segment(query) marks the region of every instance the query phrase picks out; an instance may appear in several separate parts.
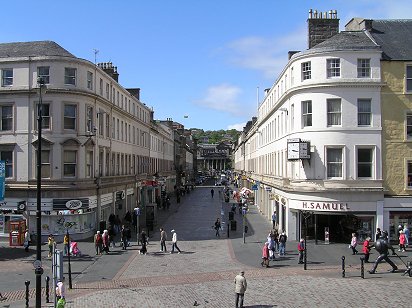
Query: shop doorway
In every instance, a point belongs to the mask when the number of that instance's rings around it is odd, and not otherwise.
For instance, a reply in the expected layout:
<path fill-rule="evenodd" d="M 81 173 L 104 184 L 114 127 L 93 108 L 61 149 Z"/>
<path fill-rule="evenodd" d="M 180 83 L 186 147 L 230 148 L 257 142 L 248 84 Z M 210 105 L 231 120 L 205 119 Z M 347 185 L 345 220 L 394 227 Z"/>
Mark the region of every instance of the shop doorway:
<path fill-rule="evenodd" d="M 350 243 L 353 232 L 357 234 L 358 242 L 363 242 L 367 236 L 372 237 L 373 223 L 373 216 L 363 216 L 351 214 L 318 214 L 314 213 L 307 219 L 308 227 L 308 239 L 315 239 L 322 242 L 325 241 L 325 228 L 328 228 L 330 242 L 341 243 Z M 301 219 L 302 223 L 302 233 L 304 236 L 305 230 L 305 223 L 304 219 Z"/>

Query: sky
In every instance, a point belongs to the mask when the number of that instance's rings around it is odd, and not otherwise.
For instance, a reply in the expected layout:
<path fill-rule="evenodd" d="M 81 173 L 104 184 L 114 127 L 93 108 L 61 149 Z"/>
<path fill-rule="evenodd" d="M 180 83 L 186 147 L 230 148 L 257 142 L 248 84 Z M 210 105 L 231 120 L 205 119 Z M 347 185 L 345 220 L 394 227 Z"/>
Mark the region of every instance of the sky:
<path fill-rule="evenodd" d="M 97 62 L 111 62 L 118 68 L 119 82 L 124 88 L 141 88 L 141 102 L 154 109 L 154 119 L 164 120 L 169 117 L 187 127 L 208 130 L 233 129 L 242 130 L 248 120 L 257 115 L 257 105 L 262 102 L 264 89 L 271 87 L 288 61 L 288 50 L 307 50 L 307 18 L 310 9 L 321 11 L 337 10 L 341 31 L 351 18 L 358 17 L 373 19 L 412 19 L 412 1 L 408 0 L 244 0 L 92 0 L 49 1 L 15 0 L 7 2 L 7 14 L 2 14 L 4 28 L 0 33 L 0 43 L 48 40 L 54 41 L 77 57 L 95 62 L 95 49 Z"/>

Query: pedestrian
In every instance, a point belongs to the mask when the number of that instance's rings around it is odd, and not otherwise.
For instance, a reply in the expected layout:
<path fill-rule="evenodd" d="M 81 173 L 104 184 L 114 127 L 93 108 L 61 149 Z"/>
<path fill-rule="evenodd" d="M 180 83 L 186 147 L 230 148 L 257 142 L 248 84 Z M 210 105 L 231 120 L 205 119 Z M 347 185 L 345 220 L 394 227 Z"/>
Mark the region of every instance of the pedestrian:
<path fill-rule="evenodd" d="M 121 231 L 120 232 L 122 244 L 122 250 L 126 250 L 128 243 L 127 232 L 127 228 L 126 230 L 125 225 L 122 225 Z"/>
<path fill-rule="evenodd" d="M 352 233 L 351 244 L 350 242 L 349 248 L 353 249 L 352 250 L 352 255 L 358 254 L 358 252 L 356 248 L 357 244 L 357 240 L 356 233 Z"/>
<path fill-rule="evenodd" d="M 109 252 L 109 243 L 110 245 L 108 230 L 104 230 L 103 233 L 102 237 L 103 245 L 103 250 L 107 255 Z"/>
<path fill-rule="evenodd" d="M 379 263 L 383 260 L 385 260 L 388 264 L 392 266 L 392 268 L 391 272 L 395 272 L 398 268 L 388 256 L 390 248 L 392 251 L 392 255 L 396 255 L 394 249 L 390 244 L 388 240 L 388 235 L 387 231 L 383 231 L 382 233 L 382 237 L 376 241 L 374 246 L 376 250 L 380 253 L 379 257 L 376 260 L 373 267 L 370 271 L 367 271 L 371 274 L 374 274 Z"/>
<path fill-rule="evenodd" d="M 234 278 L 235 288 L 235 307 L 238 308 L 243 308 L 244 298 L 244 293 L 246 292 L 247 286 L 247 282 L 245 277 L 244 276 L 244 272 L 243 270 Z"/>
<path fill-rule="evenodd" d="M 374 245 L 370 245 L 371 238 L 369 237 L 367 237 L 364 242 L 363 245 L 362 250 L 364 254 L 364 261 L 365 263 L 369 263 L 370 252 L 370 248 Z"/>
<path fill-rule="evenodd" d="M 64 307 L 66 302 L 65 299 L 65 295 L 64 276 L 62 279 L 58 279 L 58 281 L 56 285 L 55 292 L 57 300 L 57 306 L 55 307 L 61 308 L 59 307 Z"/>
<path fill-rule="evenodd" d="M 214 189 L 212 188 L 210 192 L 211 192 L 211 196 L 213 199 L 214 195 Z"/>
<path fill-rule="evenodd" d="M 405 235 L 405 241 L 406 239 L 405 247 L 408 247 L 409 245 L 409 240 L 410 232 L 408 228 L 408 225 L 406 224 L 405 223 L 403 231 Z"/>
<path fill-rule="evenodd" d="M 274 235 L 272 231 L 270 231 L 267 238 L 269 253 L 269 260 L 275 260 L 275 246 Z"/>
<path fill-rule="evenodd" d="M 279 237 L 279 256 L 284 256 L 285 254 L 286 247 L 287 235 L 286 236 L 285 231 L 283 231 Z"/>
<path fill-rule="evenodd" d="M 171 204 L 170 198 L 168 194 L 166 197 L 166 208 L 168 211 Z"/>
<path fill-rule="evenodd" d="M 64 256 L 67 256 L 70 252 L 70 237 L 68 233 L 67 232 L 64 236 L 63 240 L 64 250 Z"/>
<path fill-rule="evenodd" d="M 131 239 L 132 235 L 131 229 L 129 225 L 125 225 L 125 229 L 127 242 L 127 247 L 130 246 Z"/>
<path fill-rule="evenodd" d="M 147 236 L 144 229 L 143 229 L 141 233 L 141 244 L 142 246 L 140 250 L 139 249 L 139 254 L 141 254 L 145 255 L 147 252 Z"/>
<path fill-rule="evenodd" d="M 381 239 L 382 233 L 380 227 L 379 229 L 378 227 L 375 235 L 375 241 L 377 241 L 380 237 Z"/>
<path fill-rule="evenodd" d="M 298 264 L 302 264 L 304 263 L 303 261 L 304 257 L 305 245 L 303 237 L 298 244 L 298 249 L 299 259 Z"/>
<path fill-rule="evenodd" d="M 179 255 L 181 252 L 181 251 L 177 245 L 177 235 L 174 229 L 170 231 L 173 233 L 172 238 L 172 251 L 170 252 L 171 254 L 174 253 L 174 248 L 175 250 L 175 247 L 178 252 Z"/>
<path fill-rule="evenodd" d="M 276 227 L 276 225 L 277 215 L 275 210 L 272 215 L 272 226 L 274 230 Z"/>
<path fill-rule="evenodd" d="M 166 231 L 162 228 L 160 228 L 160 243 L 161 247 L 160 252 L 167 252 L 166 244 L 167 236 Z"/>
<path fill-rule="evenodd" d="M 220 233 L 219 233 L 221 226 L 220 220 L 218 217 L 216 221 L 214 224 L 214 228 L 216 231 L 215 237 L 216 235 L 216 237 L 220 237 Z"/>
<path fill-rule="evenodd" d="M 279 250 L 279 234 L 277 229 L 275 229 L 273 233 L 273 237 L 275 242 L 275 248 L 274 246 L 275 250 L 273 251 L 278 252 Z"/>
<path fill-rule="evenodd" d="M 109 246 L 116 247 L 115 242 L 115 237 L 116 233 L 115 228 L 116 230 L 116 225 L 109 225 L 108 229 L 109 241 Z"/>
<path fill-rule="evenodd" d="M 269 268 L 269 253 L 268 242 L 265 242 L 263 247 L 262 250 L 262 258 L 261 267 L 266 266 L 266 268 Z"/>
<path fill-rule="evenodd" d="M 100 231 L 97 231 L 94 237 L 94 241 L 95 247 L 96 255 L 102 255 L 103 241 L 102 236 Z"/>
<path fill-rule="evenodd" d="M 26 252 L 30 251 L 29 250 L 30 242 L 30 234 L 28 229 L 26 229 L 24 237 L 24 242 L 23 246 L 24 246 Z"/>
<path fill-rule="evenodd" d="M 48 246 L 49 250 L 48 255 L 49 258 L 52 257 L 53 253 L 53 247 L 55 242 L 54 238 L 52 234 L 49 234 L 48 241 Z"/>
<path fill-rule="evenodd" d="M 398 251 L 406 252 L 404 251 L 406 251 L 405 246 L 406 242 L 405 235 L 403 230 L 401 230 L 399 236 L 399 247 Z"/>
<path fill-rule="evenodd" d="M 399 224 L 398 229 L 398 236 L 402 230 L 403 232 L 403 228 L 402 224 Z"/>

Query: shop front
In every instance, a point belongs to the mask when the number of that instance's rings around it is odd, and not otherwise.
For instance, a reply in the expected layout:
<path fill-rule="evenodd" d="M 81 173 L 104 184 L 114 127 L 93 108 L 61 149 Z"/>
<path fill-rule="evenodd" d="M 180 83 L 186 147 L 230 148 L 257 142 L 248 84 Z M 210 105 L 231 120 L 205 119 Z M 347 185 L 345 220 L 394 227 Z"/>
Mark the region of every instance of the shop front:
<path fill-rule="evenodd" d="M 402 226 L 405 230 L 405 227 L 409 229 L 410 233 L 409 238 L 409 243 L 411 243 L 412 238 L 411 234 L 412 228 L 412 198 L 385 198 L 384 207 L 384 224 L 385 228 L 389 233 L 390 240 L 394 242 L 398 242 L 399 234 L 399 227 Z"/>
<path fill-rule="evenodd" d="M 363 242 L 368 237 L 373 238 L 376 227 L 377 215 L 377 202 L 349 202 L 326 200 L 289 200 L 290 211 L 297 220 L 296 224 L 297 234 L 301 238 L 307 235 L 307 239 L 313 239 L 317 241 L 344 243 L 350 243 L 352 233 L 356 233 L 359 242 Z"/>

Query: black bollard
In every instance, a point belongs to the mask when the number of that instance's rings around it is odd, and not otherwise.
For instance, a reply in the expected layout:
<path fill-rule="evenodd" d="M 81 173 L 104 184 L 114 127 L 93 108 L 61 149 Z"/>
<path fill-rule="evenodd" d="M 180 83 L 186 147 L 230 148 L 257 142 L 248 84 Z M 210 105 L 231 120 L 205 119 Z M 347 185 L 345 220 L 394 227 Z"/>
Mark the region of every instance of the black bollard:
<path fill-rule="evenodd" d="M 229 239 L 229 231 L 230 233 L 229 229 L 229 225 L 230 221 L 228 219 L 227 224 L 227 236 Z"/>
<path fill-rule="evenodd" d="M 364 279 L 364 257 L 362 257 L 360 258 L 361 262 L 361 270 L 360 268 L 361 272 L 361 278 Z"/>
<path fill-rule="evenodd" d="M 342 256 L 342 277 L 345 278 L 345 256 Z"/>
<path fill-rule="evenodd" d="M 30 281 L 28 280 L 25 281 L 26 291 L 26 296 L 25 294 L 26 302 L 26 307 L 29 307 L 29 289 Z"/>
<path fill-rule="evenodd" d="M 46 291 L 45 289 L 46 295 L 46 301 L 47 303 L 51 302 L 49 300 L 49 284 L 50 280 L 49 276 L 47 276 L 45 277 L 46 285 Z"/>

